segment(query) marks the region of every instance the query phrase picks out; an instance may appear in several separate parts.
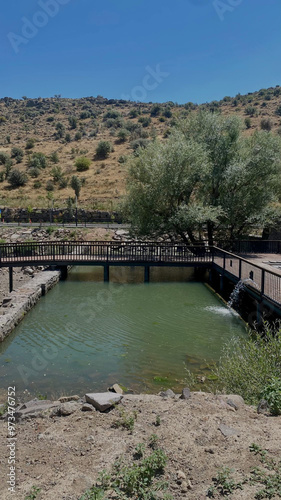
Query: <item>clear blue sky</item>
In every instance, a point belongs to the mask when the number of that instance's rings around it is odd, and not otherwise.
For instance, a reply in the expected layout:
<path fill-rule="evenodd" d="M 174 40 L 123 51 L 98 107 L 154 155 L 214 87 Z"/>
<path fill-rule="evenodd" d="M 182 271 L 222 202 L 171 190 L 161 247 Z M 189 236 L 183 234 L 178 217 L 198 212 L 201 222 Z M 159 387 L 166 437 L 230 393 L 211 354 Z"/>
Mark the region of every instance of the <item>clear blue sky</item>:
<path fill-rule="evenodd" d="M 0 97 L 49 97 L 59 93 L 64 97 L 78 97 L 102 95 L 108 98 L 139 98 L 146 101 L 203 102 L 252 91 L 281 84 L 281 0 L 74 0 L 14 0 L 1 5 L 0 31 L 1 35 L 0 64 L 1 68 L 0 87 Z M 158 66 L 156 79 L 152 75 Z"/>

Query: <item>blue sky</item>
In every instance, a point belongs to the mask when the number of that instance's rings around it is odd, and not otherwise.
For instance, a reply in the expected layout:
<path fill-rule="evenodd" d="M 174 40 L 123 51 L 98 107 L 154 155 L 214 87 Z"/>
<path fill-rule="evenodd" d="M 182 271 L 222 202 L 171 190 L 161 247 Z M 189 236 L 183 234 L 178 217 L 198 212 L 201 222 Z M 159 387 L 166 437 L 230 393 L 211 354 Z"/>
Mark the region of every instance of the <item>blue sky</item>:
<path fill-rule="evenodd" d="M 1 73 L 0 82 L 0 97 L 48 97 L 58 93 L 65 97 L 78 97 L 102 95 L 108 98 L 123 98 L 156 102 L 171 101 L 182 103 L 191 101 L 200 103 L 276 85 L 281 83 L 281 0 L 114 0 L 13 0 L 2 5 L 0 24 L 1 41 L 0 56 Z"/>

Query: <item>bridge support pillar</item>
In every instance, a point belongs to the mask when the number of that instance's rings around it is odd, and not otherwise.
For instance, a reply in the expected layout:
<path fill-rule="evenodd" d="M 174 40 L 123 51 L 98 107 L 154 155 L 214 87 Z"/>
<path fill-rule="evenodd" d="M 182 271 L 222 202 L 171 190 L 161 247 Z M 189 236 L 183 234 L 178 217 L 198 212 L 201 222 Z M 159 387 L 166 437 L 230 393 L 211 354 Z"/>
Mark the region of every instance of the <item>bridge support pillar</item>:
<path fill-rule="evenodd" d="M 146 265 L 145 264 L 144 271 L 144 282 L 148 283 L 150 280 L 150 266 Z"/>
<path fill-rule="evenodd" d="M 9 267 L 9 292 L 11 293 L 13 290 L 13 267 Z"/>
<path fill-rule="evenodd" d="M 68 273 L 68 269 L 67 266 L 62 266 L 60 267 L 61 275 L 61 280 L 66 280 L 67 278 Z"/>
<path fill-rule="evenodd" d="M 220 275 L 220 293 L 223 293 L 224 291 L 224 276 L 222 275 Z"/>
<path fill-rule="evenodd" d="M 110 265 L 106 264 L 104 266 L 104 282 L 109 282 L 109 266 Z"/>

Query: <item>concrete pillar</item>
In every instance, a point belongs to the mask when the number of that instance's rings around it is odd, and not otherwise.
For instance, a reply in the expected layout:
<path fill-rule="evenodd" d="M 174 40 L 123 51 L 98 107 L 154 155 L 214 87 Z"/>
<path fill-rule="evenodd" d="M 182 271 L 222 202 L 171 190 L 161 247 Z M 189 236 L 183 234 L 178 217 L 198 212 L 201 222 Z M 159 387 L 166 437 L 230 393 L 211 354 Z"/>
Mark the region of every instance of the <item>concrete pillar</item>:
<path fill-rule="evenodd" d="M 150 279 L 150 266 L 146 265 L 144 267 L 144 282 L 148 283 Z"/>
<path fill-rule="evenodd" d="M 68 271 L 67 266 L 62 266 L 60 267 L 61 275 L 61 280 L 65 280 L 67 279 Z"/>
<path fill-rule="evenodd" d="M 110 265 L 106 264 L 104 266 L 104 282 L 109 282 L 109 266 Z"/>
<path fill-rule="evenodd" d="M 13 290 L 13 267 L 9 267 L 9 292 L 11 293 Z"/>

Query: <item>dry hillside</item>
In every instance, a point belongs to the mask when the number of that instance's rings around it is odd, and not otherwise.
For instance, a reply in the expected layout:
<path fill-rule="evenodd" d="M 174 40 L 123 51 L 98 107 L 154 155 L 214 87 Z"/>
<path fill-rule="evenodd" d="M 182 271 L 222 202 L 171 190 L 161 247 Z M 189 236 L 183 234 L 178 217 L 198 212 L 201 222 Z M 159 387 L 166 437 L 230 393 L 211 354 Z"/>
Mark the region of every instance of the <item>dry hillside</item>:
<path fill-rule="evenodd" d="M 69 184 L 73 175 L 78 175 L 83 183 L 80 198 L 80 206 L 86 208 L 114 208 L 125 191 L 125 181 L 128 158 L 139 144 L 143 145 L 157 136 L 162 139 L 166 137 L 178 117 L 186 116 L 192 111 L 200 108 L 218 111 L 226 115 L 235 113 L 245 120 L 245 133 L 251 133 L 257 129 L 263 128 L 281 134 L 281 87 L 278 86 L 243 96 L 238 94 L 235 98 L 226 97 L 220 101 L 215 101 L 198 106 L 192 103 L 181 105 L 170 102 L 162 104 L 128 102 L 123 100 L 109 100 L 100 96 L 77 99 L 66 99 L 59 97 L 30 99 L 25 97 L 21 100 L 6 98 L 0 99 L 0 155 L 1 207 L 46 207 L 52 204 L 56 207 L 65 207 L 68 198 L 74 194 Z M 10 170 L 16 168 L 27 176 L 24 185 L 12 188 L 7 180 Z M 100 141 L 109 141 L 112 149 L 106 158 L 96 158 L 96 148 Z M 77 172 L 75 160 L 85 155 L 91 162 L 88 170 Z M 23 153 L 22 157 L 12 148 L 20 148 Z M 40 167 L 42 157 L 44 165 Z M 43 154 L 38 159 L 38 152 Z"/>

